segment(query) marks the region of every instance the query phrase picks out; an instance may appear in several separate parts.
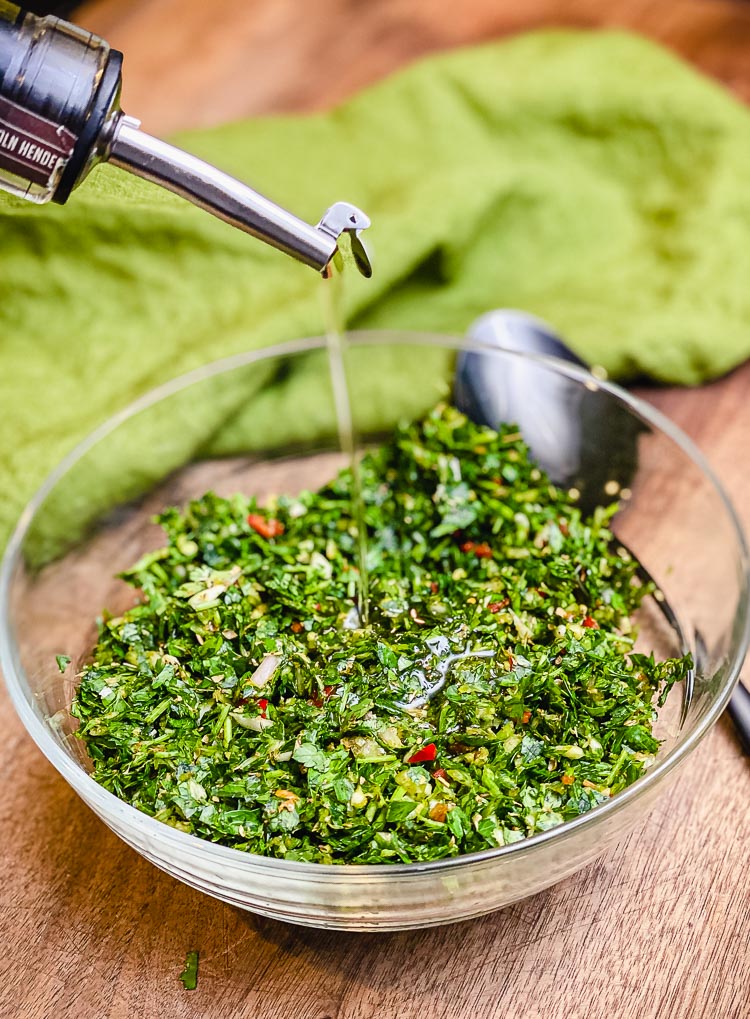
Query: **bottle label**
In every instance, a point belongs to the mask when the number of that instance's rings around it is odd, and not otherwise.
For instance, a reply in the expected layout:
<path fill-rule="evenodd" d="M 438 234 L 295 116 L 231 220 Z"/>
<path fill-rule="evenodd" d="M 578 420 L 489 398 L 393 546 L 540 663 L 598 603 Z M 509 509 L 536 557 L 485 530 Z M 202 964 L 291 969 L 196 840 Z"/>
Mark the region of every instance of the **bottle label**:
<path fill-rule="evenodd" d="M 29 182 L 46 188 L 54 185 L 60 168 L 65 165 L 72 154 L 77 138 L 66 128 L 36 114 L 0 96 L 0 167 Z"/>

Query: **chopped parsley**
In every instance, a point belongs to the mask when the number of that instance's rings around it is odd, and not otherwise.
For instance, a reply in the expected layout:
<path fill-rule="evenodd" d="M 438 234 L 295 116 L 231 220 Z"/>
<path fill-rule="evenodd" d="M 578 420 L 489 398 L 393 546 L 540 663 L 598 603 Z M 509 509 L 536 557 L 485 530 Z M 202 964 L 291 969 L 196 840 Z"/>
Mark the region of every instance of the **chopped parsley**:
<path fill-rule="evenodd" d="M 186 990 L 193 990 L 197 989 L 198 977 L 199 953 L 196 951 L 191 951 L 186 954 L 184 966 L 179 978 Z"/>
<path fill-rule="evenodd" d="M 140 602 L 117 619 L 104 616 L 97 645 L 83 669 L 73 707 L 99 783 L 145 813 L 204 839 L 275 858 L 328 863 L 379 863 L 433 860 L 516 842 L 588 811 L 639 778 L 659 747 L 653 731 L 657 703 L 691 668 L 690 656 L 664 661 L 634 651 L 633 615 L 654 585 L 639 579 L 637 561 L 615 541 L 609 527 L 616 503 L 584 518 L 569 494 L 551 485 L 512 426 L 497 432 L 475 424 L 449 405 L 440 405 L 420 421 L 398 427 L 388 443 L 364 457 L 360 470 L 368 544 L 369 624 L 363 628 L 358 607 L 358 540 L 349 468 L 316 492 L 280 497 L 263 506 L 240 494 L 226 500 L 212 493 L 159 517 L 169 543 L 145 556 L 123 576 L 140 592 Z"/>

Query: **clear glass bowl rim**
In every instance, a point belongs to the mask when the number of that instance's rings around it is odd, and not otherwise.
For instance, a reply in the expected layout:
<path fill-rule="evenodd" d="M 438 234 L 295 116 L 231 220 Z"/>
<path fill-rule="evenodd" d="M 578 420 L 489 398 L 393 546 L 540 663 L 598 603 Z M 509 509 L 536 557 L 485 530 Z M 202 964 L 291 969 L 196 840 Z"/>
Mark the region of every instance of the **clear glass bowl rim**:
<path fill-rule="evenodd" d="M 734 659 L 729 665 L 726 678 L 713 702 L 692 733 L 634 783 L 608 801 L 578 817 L 509 845 L 433 861 L 404 864 L 324 864 L 261 856 L 215 843 L 175 829 L 136 809 L 98 784 L 57 745 L 45 726 L 27 704 L 18 678 L 22 668 L 12 650 L 14 641 L 10 617 L 11 584 L 17 566 L 21 564 L 23 544 L 35 514 L 57 483 L 90 449 L 134 415 L 188 387 L 212 377 L 260 362 L 325 349 L 325 337 L 315 336 L 239 353 L 201 366 L 153 388 L 101 424 L 71 450 L 47 476 L 21 514 L 0 562 L 0 666 L 13 704 L 26 729 L 46 758 L 75 790 L 86 789 L 86 801 L 100 804 L 107 814 L 109 804 L 156 841 L 168 840 L 188 853 L 203 850 L 219 864 L 222 860 L 238 869 L 282 871 L 300 878 L 321 879 L 375 875 L 383 879 L 429 872 L 443 872 L 533 850 L 615 814 L 664 777 L 694 749 L 725 710 L 750 645 L 750 555 L 740 519 L 724 487 L 701 451 L 668 417 L 618 385 L 592 376 L 587 370 L 553 357 L 522 352 L 496 345 L 454 336 L 402 330 L 374 330 L 348 332 L 347 339 L 353 346 L 384 345 L 415 345 L 482 352 L 538 363 L 574 381 L 596 387 L 608 393 L 654 429 L 671 439 L 703 474 L 725 509 L 740 553 L 741 583 L 739 602 L 745 610 Z"/>

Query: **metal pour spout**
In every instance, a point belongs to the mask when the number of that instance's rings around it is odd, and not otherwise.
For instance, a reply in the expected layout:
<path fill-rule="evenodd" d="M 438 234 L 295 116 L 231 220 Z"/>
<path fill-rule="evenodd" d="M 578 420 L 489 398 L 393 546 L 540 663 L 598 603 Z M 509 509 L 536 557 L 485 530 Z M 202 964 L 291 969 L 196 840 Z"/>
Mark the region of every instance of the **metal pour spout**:
<path fill-rule="evenodd" d="M 140 130 L 140 122 L 121 113 L 113 129 L 105 158 L 112 163 L 177 194 L 219 218 L 321 272 L 325 272 L 338 248 L 338 240 L 343 232 L 351 233 L 354 260 L 363 275 L 370 276 L 372 271 L 368 255 L 359 237 L 359 231 L 371 225 L 368 217 L 354 206 L 341 202 L 331 207 L 316 226 L 308 224 L 236 179 L 198 158 Z"/>

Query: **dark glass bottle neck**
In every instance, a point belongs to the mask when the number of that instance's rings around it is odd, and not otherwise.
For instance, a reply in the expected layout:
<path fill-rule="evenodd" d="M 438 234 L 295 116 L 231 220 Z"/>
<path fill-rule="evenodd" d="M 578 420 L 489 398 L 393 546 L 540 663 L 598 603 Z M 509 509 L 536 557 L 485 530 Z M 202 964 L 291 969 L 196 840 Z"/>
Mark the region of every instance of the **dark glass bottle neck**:
<path fill-rule="evenodd" d="M 64 202 L 75 185 L 95 162 L 101 135 L 118 107 L 122 57 L 103 41 L 90 33 L 54 17 L 38 17 L 0 0 L 0 186 L 36 200 Z"/>

